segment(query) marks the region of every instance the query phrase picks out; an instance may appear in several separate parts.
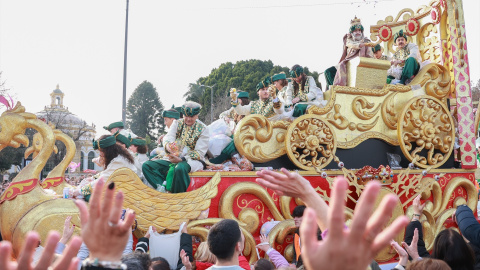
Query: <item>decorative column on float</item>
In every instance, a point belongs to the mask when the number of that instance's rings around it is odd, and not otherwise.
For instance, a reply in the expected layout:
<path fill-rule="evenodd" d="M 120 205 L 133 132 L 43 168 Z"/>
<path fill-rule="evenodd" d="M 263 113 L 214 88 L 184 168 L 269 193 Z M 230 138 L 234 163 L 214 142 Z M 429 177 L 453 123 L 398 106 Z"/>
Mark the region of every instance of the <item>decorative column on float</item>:
<path fill-rule="evenodd" d="M 444 0 L 447 6 L 447 10 L 452 49 L 453 65 L 456 99 L 457 105 L 458 129 L 461 157 L 462 168 L 467 169 L 471 169 L 476 168 L 475 128 L 474 119 L 469 71 L 466 34 L 462 0 Z"/>

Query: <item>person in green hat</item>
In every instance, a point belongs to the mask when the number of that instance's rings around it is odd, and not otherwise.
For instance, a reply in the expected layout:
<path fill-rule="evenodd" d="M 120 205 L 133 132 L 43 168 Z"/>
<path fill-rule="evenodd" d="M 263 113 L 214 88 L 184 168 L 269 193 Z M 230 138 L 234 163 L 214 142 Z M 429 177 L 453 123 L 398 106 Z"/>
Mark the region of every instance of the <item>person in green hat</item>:
<path fill-rule="evenodd" d="M 139 173 L 136 168 L 134 164 L 135 160 L 128 150 L 118 144 L 116 139 L 114 135 L 103 135 L 97 140 L 93 140 L 93 148 L 100 151 L 100 158 L 104 160 L 104 170 L 98 174 L 96 178 L 89 183 L 74 190 L 73 194 L 76 198 L 81 194 L 86 201 L 88 201 L 98 179 L 103 178 L 106 182 L 111 174 L 116 170 L 120 168 L 127 168 L 133 171 L 138 175 Z"/>
<path fill-rule="evenodd" d="M 227 125 L 229 125 L 230 130 L 233 135 L 233 133 L 236 125 L 243 117 L 243 115 L 240 115 L 235 112 L 234 107 L 231 107 L 231 108 L 223 112 L 219 115 L 219 119 L 223 119 Z M 248 105 L 250 104 L 249 93 L 244 91 L 236 91 L 237 95 L 238 101 L 240 105 Z"/>
<path fill-rule="evenodd" d="M 343 39 L 343 53 L 339 63 L 335 69 L 330 68 L 325 71 L 326 78 L 329 85 L 331 84 L 330 78 L 332 77 L 332 72 L 336 71 L 334 76 L 333 85 L 346 86 L 348 77 L 347 70 L 347 62 L 357 57 L 362 57 L 373 58 L 374 56 L 372 51 L 369 46 L 372 46 L 371 40 L 364 36 L 364 28 L 359 18 L 355 17 L 350 23 L 349 33 L 346 34 Z M 326 75 L 328 71 L 330 74 Z"/>
<path fill-rule="evenodd" d="M 119 122 L 114 122 L 108 125 L 109 126 L 104 126 L 103 128 L 108 131 L 112 134 L 113 134 L 120 130 L 124 129 L 124 123 L 121 121 L 117 121 Z"/>
<path fill-rule="evenodd" d="M 404 85 L 416 75 L 420 69 L 420 64 L 422 61 L 418 46 L 414 43 L 408 42 L 408 36 L 402 29 L 394 35 L 394 41 L 397 47 L 396 51 L 393 55 L 391 62 L 391 67 L 387 73 L 387 83 L 392 84 L 399 84 Z"/>
<path fill-rule="evenodd" d="M 373 47 L 372 50 L 375 58 L 381 60 L 389 60 L 388 56 L 384 55 L 383 54 L 383 47 L 379 44 L 378 44 Z"/>
<path fill-rule="evenodd" d="M 181 118 L 181 113 L 176 110 L 173 104 L 172 107 L 172 108 L 168 110 L 164 110 L 162 113 L 162 117 L 164 118 L 164 123 L 167 128 L 168 130 L 174 121 L 177 120 Z"/>
<path fill-rule="evenodd" d="M 286 96 L 285 107 L 294 107 L 288 110 L 292 111 L 292 117 L 298 117 L 305 114 L 307 107 L 314 105 L 319 107 L 323 107 L 327 103 L 323 99 L 323 92 L 316 84 L 315 79 L 311 76 L 307 76 L 304 72 L 304 68 L 297 64 L 292 67 L 290 71 L 290 75 L 292 79 L 292 82 L 288 84 L 286 91 Z"/>
<path fill-rule="evenodd" d="M 165 128 L 165 132 L 166 130 L 167 134 L 174 121 L 180 119 L 181 114 L 174 108 L 174 105 L 172 105 L 172 108 L 168 110 L 164 110 L 162 113 L 162 116 L 164 120 Z M 160 135 L 157 141 L 160 147 L 163 147 L 163 139 L 165 135 L 166 134 L 161 134 L 163 135 Z"/>
<path fill-rule="evenodd" d="M 172 109 L 177 110 L 175 111 L 179 112 L 180 115 L 179 118 L 183 118 L 184 117 L 183 112 L 183 110 L 181 106 L 180 107 L 176 107 L 173 105 L 172 104 Z"/>
<path fill-rule="evenodd" d="M 147 144 L 145 139 L 141 137 L 135 137 L 137 138 L 130 139 L 131 144 L 129 148 L 128 148 L 131 153 L 132 153 L 135 160 L 135 167 L 136 165 L 138 171 L 142 173 L 142 167 L 143 163 L 149 160 L 147 153 L 148 149 Z"/>
<path fill-rule="evenodd" d="M 209 159 L 209 162 L 213 164 L 220 164 L 229 159 L 235 154 L 237 153 L 233 140 L 233 135 L 235 131 L 236 126 L 240 120 L 244 117 L 244 115 L 240 115 L 235 112 L 234 107 L 233 107 L 228 110 L 220 114 L 219 118 L 224 120 L 229 127 L 225 135 L 230 136 L 232 140 L 223 148 L 221 152 L 218 156 L 214 156 L 214 158 Z M 237 96 L 238 101 L 240 105 L 245 105 L 245 106 L 250 104 L 249 96 L 248 92 L 240 91 L 235 91 Z M 209 143 L 213 145 L 218 145 L 218 142 Z M 210 140 L 215 140 L 216 136 L 210 138 Z M 209 127 L 211 132 L 215 131 Z M 211 149 L 208 150 L 212 151 Z"/>
<path fill-rule="evenodd" d="M 284 72 L 280 72 L 280 73 L 275 74 L 271 77 L 272 85 L 276 88 L 277 94 L 277 96 L 284 106 L 286 103 L 286 91 L 289 81 L 287 78 L 286 74 Z M 285 109 L 287 112 L 290 107 L 286 107 Z"/>
<path fill-rule="evenodd" d="M 129 137 L 132 137 L 124 130 L 120 130 L 116 132 L 113 135 L 115 138 L 118 144 L 122 146 L 127 149 L 130 147 L 131 143 Z"/>
<path fill-rule="evenodd" d="M 240 115 L 259 114 L 271 119 L 275 119 L 282 116 L 284 112 L 284 109 L 280 100 L 276 96 L 276 91 L 270 91 L 269 86 L 272 78 L 268 77 L 262 81 L 263 82 L 258 83 L 256 87 L 259 98 L 259 100 L 253 101 L 246 105 L 241 105 L 239 101 L 238 95 L 235 88 L 230 89 L 231 102 L 232 106 L 235 112 Z"/>
<path fill-rule="evenodd" d="M 153 187 L 158 189 L 165 185 L 167 191 L 174 193 L 185 192 L 189 186 L 190 180 L 189 173 L 204 169 L 204 157 L 208 149 L 209 134 L 207 126 L 198 119 L 198 115 L 201 109 L 201 105 L 192 101 L 188 101 L 182 106 L 184 118 L 173 122 L 163 141 L 167 155 L 162 159 L 146 161 L 142 167 L 143 174 L 145 178 Z"/>

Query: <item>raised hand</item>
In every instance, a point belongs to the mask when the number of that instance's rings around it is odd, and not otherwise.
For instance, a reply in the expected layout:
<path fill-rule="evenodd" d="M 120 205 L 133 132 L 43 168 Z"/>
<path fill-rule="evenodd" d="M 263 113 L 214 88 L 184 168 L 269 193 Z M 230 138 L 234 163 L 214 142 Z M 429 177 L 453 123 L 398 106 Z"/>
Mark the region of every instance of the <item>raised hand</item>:
<path fill-rule="evenodd" d="M 187 256 L 187 254 L 183 249 L 180 251 L 180 255 L 183 265 L 184 265 L 186 270 L 190 270 L 192 269 L 192 265 L 190 261 L 189 260 L 189 256 Z"/>
<path fill-rule="evenodd" d="M 261 234 L 260 237 L 260 242 L 256 247 L 259 249 L 265 251 L 263 252 L 267 252 L 271 247 L 269 243 L 268 239 L 266 235 Z"/>
<path fill-rule="evenodd" d="M 420 201 L 421 195 L 418 195 L 413 201 L 412 205 L 413 207 L 414 214 L 418 216 L 419 218 L 422 215 L 424 207 L 425 207 L 426 203 L 421 204 Z"/>
<path fill-rule="evenodd" d="M 419 229 L 415 228 L 413 237 L 410 245 L 404 242 L 402 242 L 402 245 L 415 262 L 419 257 L 420 257 L 418 253 L 418 243 L 419 237 L 418 230 Z"/>
<path fill-rule="evenodd" d="M 338 177 L 335 182 L 332 192 L 330 207 L 328 211 L 328 234 L 323 241 L 316 241 L 317 228 L 315 212 L 308 208 L 304 212 L 303 221 L 300 230 L 302 242 L 302 257 L 307 269 L 351 270 L 366 269 L 378 252 L 389 244 L 392 239 L 408 224 L 409 220 L 404 216 L 399 217 L 389 226 L 382 231 L 383 227 L 388 221 L 398 200 L 395 195 L 387 195 L 382 201 L 379 208 L 371 215 L 379 189 L 381 184 L 374 182 L 369 183 L 363 192 L 356 207 L 350 229 L 344 229 L 345 215 L 344 216 L 345 200 L 348 183 L 344 178 Z M 348 253 L 348 260 L 344 255 Z"/>
<path fill-rule="evenodd" d="M 82 237 L 84 242 L 90 251 L 90 257 L 95 258 L 101 261 L 120 261 L 124 249 L 131 233 L 131 227 L 134 221 L 135 215 L 132 210 L 128 210 L 125 216 L 125 220 L 121 220 L 122 211 L 122 207 L 124 196 L 121 190 L 114 197 L 114 182 L 110 182 L 107 188 L 104 188 L 105 183 L 102 177 L 97 183 L 93 191 L 88 208 L 85 202 L 78 200 L 75 202 L 80 211 L 80 218 L 82 226 Z M 104 191 L 104 197 L 101 196 Z"/>
<path fill-rule="evenodd" d="M 400 246 L 396 241 L 392 240 L 391 243 L 391 245 L 396 251 L 399 256 L 399 264 L 403 266 L 406 266 L 408 261 L 408 255 L 407 251 Z"/>
<path fill-rule="evenodd" d="M 76 270 L 78 266 L 79 260 L 76 256 L 82 242 L 81 238 L 74 236 L 60 258 L 58 258 L 53 265 L 52 260 L 54 256 L 56 247 L 59 241 L 60 237 L 59 233 L 52 231 L 49 234 L 46 240 L 46 244 L 41 256 L 36 265 L 32 264 L 34 252 L 40 240 L 39 235 L 35 232 L 28 232 L 24 245 L 16 262 L 12 261 L 11 260 L 12 247 L 9 241 L 2 241 L 0 244 L 0 269 L 11 270 L 48 270 L 60 270 L 65 269 L 72 270 Z"/>
<path fill-rule="evenodd" d="M 66 245 L 72 236 L 75 228 L 75 225 L 70 226 L 71 221 L 72 217 L 70 216 L 68 216 L 65 220 L 62 237 L 61 236 L 60 243 Z"/>
<path fill-rule="evenodd" d="M 323 199 L 319 196 L 311 185 L 309 181 L 295 172 L 290 172 L 282 167 L 281 173 L 265 170 L 260 171 L 256 173 L 259 178 L 255 180 L 260 184 L 275 191 L 280 196 L 288 196 L 301 199 L 307 206 L 315 210 L 317 221 L 321 230 L 324 231 L 327 227 L 327 218 L 328 206 Z"/>

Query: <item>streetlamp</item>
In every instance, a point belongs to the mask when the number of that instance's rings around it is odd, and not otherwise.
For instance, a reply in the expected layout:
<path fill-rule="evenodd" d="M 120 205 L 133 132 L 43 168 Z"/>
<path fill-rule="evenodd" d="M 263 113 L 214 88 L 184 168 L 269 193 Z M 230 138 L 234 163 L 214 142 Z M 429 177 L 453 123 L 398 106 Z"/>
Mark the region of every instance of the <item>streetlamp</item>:
<path fill-rule="evenodd" d="M 128 18 L 129 4 L 129 0 L 126 0 L 126 13 L 125 30 L 125 34 L 124 55 L 124 62 L 123 83 L 123 89 L 122 110 L 122 121 L 125 126 L 126 122 L 126 86 L 127 66 L 127 50 L 128 30 Z"/>
<path fill-rule="evenodd" d="M 215 83 L 213 86 L 201 85 L 199 86 L 203 87 L 207 87 L 211 89 L 211 105 L 210 109 L 211 115 L 211 121 L 210 123 L 214 122 L 213 121 L 213 87 L 217 85 Z"/>

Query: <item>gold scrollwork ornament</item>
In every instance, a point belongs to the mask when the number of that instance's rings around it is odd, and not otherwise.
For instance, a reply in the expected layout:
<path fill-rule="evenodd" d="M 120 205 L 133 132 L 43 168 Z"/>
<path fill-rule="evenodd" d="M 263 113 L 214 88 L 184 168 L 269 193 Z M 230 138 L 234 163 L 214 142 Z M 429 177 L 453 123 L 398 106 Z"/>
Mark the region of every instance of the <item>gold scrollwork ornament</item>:
<path fill-rule="evenodd" d="M 298 167 L 305 170 L 313 170 L 322 168 L 329 164 L 333 159 L 336 151 L 337 141 L 334 130 L 330 124 L 323 120 L 320 116 L 316 115 L 307 114 L 296 119 L 290 126 L 287 132 L 285 142 L 288 156 L 293 163 Z"/>
<path fill-rule="evenodd" d="M 397 132 L 400 145 L 402 152 L 410 162 L 416 157 L 415 165 L 422 168 L 432 167 L 435 168 L 440 166 L 446 162 L 453 150 L 455 133 L 453 120 L 448 110 L 442 102 L 435 98 L 430 96 L 421 96 L 412 99 L 406 104 L 400 115 L 397 127 Z"/>

